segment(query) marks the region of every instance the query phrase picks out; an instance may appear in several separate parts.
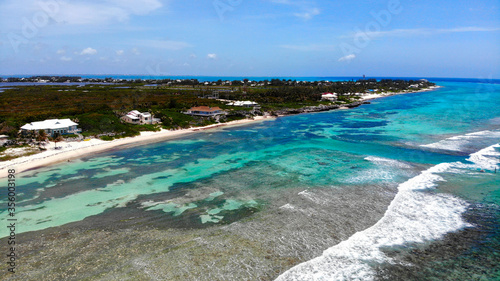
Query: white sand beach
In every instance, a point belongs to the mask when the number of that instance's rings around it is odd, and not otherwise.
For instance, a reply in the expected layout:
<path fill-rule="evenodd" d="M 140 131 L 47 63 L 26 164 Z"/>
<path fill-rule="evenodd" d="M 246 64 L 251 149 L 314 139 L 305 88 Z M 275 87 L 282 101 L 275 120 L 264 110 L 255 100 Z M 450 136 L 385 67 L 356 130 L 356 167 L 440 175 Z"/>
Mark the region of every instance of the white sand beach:
<path fill-rule="evenodd" d="M 254 122 L 273 119 L 273 117 L 265 117 L 259 116 L 252 119 L 246 119 L 211 125 L 203 127 L 198 127 L 172 131 L 163 129 L 158 132 L 141 132 L 140 136 L 117 139 L 110 141 L 105 141 L 98 139 L 90 139 L 85 141 L 71 142 L 62 141 L 57 143 L 58 149 L 55 149 L 55 145 L 51 143 L 46 146 L 47 150 L 33 155 L 16 158 L 8 161 L 0 162 L 0 178 L 8 177 L 8 169 L 15 169 L 17 174 L 18 173 L 35 168 L 62 162 L 70 161 L 79 157 L 109 150 L 121 146 L 141 145 L 150 142 L 156 142 L 166 140 L 193 133 L 222 127 L 242 125 Z"/>
<path fill-rule="evenodd" d="M 375 93 L 362 96 L 360 100 L 365 101 L 383 97 L 386 97 L 396 95 L 414 93 L 423 92 L 432 91 L 442 87 L 443 86 L 432 86 L 426 89 L 415 91 L 402 92 L 392 93 L 384 93 L 386 92 L 379 93 Z"/>

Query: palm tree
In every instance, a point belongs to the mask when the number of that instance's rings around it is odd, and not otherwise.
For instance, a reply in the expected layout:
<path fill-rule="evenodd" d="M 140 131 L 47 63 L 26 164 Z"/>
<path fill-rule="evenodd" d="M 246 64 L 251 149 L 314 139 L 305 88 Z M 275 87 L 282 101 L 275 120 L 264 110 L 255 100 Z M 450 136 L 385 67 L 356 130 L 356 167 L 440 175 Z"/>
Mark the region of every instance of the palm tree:
<path fill-rule="evenodd" d="M 63 141 L 64 140 L 62 136 L 61 137 L 60 133 L 55 133 L 53 139 L 53 140 L 55 143 L 55 147 L 57 150 L 57 142 Z"/>
<path fill-rule="evenodd" d="M 34 138 L 35 138 L 36 132 L 34 130 L 30 130 L 29 132 L 28 130 L 27 136 L 28 142 L 31 143 L 32 143 Z"/>
<path fill-rule="evenodd" d="M 38 132 L 36 139 L 39 143 L 39 147 L 42 142 L 43 142 L 43 145 L 45 145 L 45 142 L 47 138 L 48 137 L 46 132 L 43 129 L 39 131 Z"/>

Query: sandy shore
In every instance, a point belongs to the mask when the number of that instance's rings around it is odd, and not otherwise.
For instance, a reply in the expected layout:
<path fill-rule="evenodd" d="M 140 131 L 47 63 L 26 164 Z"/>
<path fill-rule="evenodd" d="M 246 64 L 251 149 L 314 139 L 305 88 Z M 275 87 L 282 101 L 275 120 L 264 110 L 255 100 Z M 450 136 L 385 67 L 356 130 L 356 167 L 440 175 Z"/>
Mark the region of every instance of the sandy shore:
<path fill-rule="evenodd" d="M 362 96 L 360 100 L 364 101 L 371 100 L 379 98 L 397 95 L 414 93 L 431 91 L 435 90 L 442 87 L 443 86 L 431 86 L 429 88 L 417 91 L 402 92 L 392 93 L 379 93 L 367 95 Z"/>
<path fill-rule="evenodd" d="M 222 127 L 242 125 L 254 122 L 274 119 L 271 117 L 265 117 L 259 116 L 252 119 L 248 119 L 233 121 L 226 123 L 216 124 L 203 127 L 199 127 L 172 131 L 163 129 L 158 132 L 141 132 L 141 136 L 112 140 L 114 141 L 105 141 L 98 139 L 91 139 L 87 141 L 71 142 L 61 142 L 57 143 L 58 149 L 52 143 L 46 146 L 47 150 L 37 154 L 18 158 L 3 162 L 0 162 L 0 178 L 5 178 L 8 174 L 8 169 L 15 169 L 17 173 L 32 169 L 66 161 L 94 153 L 102 152 L 108 150 L 121 146 L 141 145 L 147 143 L 171 139 L 185 135 L 217 128 Z"/>
<path fill-rule="evenodd" d="M 8 169 L 15 169 L 17 173 L 32 169 L 66 161 L 94 153 L 101 152 L 125 145 L 139 145 L 147 143 L 160 141 L 178 137 L 184 135 L 216 128 L 221 127 L 241 125 L 264 120 L 269 120 L 273 117 L 263 117 L 259 116 L 252 119 L 239 120 L 226 123 L 216 124 L 207 126 L 173 131 L 165 130 L 158 132 L 142 132 L 140 136 L 114 140 L 112 141 L 104 141 L 97 139 L 92 139 L 87 141 L 73 142 L 62 142 L 58 143 L 58 150 L 49 144 L 46 151 L 32 155 L 18 158 L 0 163 L 0 178 L 5 178 L 8 174 Z M 394 95 L 412 93 L 426 91 L 431 91 L 441 87 L 435 86 L 428 89 L 413 92 L 385 93 L 373 94 L 362 96 L 361 100 L 365 101 Z M 342 107 L 339 109 L 349 109 Z"/>

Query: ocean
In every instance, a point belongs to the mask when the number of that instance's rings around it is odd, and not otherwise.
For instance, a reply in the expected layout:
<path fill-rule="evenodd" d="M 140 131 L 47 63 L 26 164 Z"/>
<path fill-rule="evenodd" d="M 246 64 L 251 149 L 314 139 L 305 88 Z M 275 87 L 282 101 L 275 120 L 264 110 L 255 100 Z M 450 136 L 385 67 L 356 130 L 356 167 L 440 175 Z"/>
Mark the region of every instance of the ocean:
<path fill-rule="evenodd" d="M 454 82 L 477 83 L 500 84 L 500 79 L 480 78 L 454 78 L 418 77 L 396 77 L 344 76 L 306 76 L 302 77 L 294 76 L 204 76 L 182 75 L 167 76 L 157 75 L 127 75 L 119 74 L 107 75 L 85 74 L 75 74 L 70 76 L 74 76 L 86 79 L 105 79 L 110 77 L 114 79 L 133 80 L 143 80 L 180 79 L 195 79 L 201 82 L 214 82 L 219 80 L 226 81 L 242 80 L 247 79 L 254 81 L 260 81 L 276 79 L 285 80 L 308 81 L 308 82 L 319 81 L 345 81 L 365 79 L 394 79 L 415 80 L 426 79 L 433 82 Z M 87 83 L 64 83 L 14 82 L 1 82 L 0 87 L 7 86 L 32 85 L 84 85 Z M 16 78 L 39 76 L 69 76 L 64 74 L 42 74 L 38 75 L 4 75 L 0 76 L 1 79 L 6 79 L 11 77 Z"/>
<path fill-rule="evenodd" d="M 116 149 L 75 160 L 18 174 L 16 180 L 18 188 L 17 225 L 20 269 L 15 277 L 4 275 L 3 279 L 36 280 L 48 275 L 56 279 L 121 280 L 290 280 L 500 280 L 500 83 L 486 81 L 451 79 L 434 81 L 443 88 L 433 91 L 385 97 L 354 109 L 288 116 L 240 126 L 220 128 L 166 141 Z M 0 226 L 7 225 L 6 197 L 1 202 Z M 8 228 L 0 227 L 2 250 L 7 243 Z M 8 186 L 3 178 L 0 185 Z"/>

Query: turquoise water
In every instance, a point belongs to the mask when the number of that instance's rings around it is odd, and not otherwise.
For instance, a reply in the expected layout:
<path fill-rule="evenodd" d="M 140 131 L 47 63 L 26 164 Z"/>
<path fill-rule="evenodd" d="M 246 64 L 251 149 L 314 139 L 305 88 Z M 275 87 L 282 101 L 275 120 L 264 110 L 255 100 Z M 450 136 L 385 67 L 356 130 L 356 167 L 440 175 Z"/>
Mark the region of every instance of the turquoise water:
<path fill-rule="evenodd" d="M 133 209 L 141 213 L 153 227 L 182 229 L 220 227 L 236 222 L 244 224 L 257 214 L 294 213 L 294 223 L 305 223 L 309 210 L 297 199 L 306 200 L 314 209 L 315 220 L 328 222 L 333 214 L 323 211 L 339 203 L 338 196 L 355 191 L 359 201 L 345 201 L 342 208 L 366 209 L 370 203 L 388 211 L 376 224 L 366 221 L 366 227 L 354 235 L 341 238 L 342 242 L 325 248 L 322 256 L 292 268 L 281 276 L 281 280 L 347 279 L 357 277 L 361 279 L 390 279 L 395 276 L 408 276 L 407 280 L 417 280 L 422 276 L 442 277 L 441 266 L 466 262 L 475 266 L 477 274 L 489 277 L 499 273 L 495 266 L 474 263 L 474 255 L 479 253 L 494 262 L 499 257 L 491 249 L 498 249 L 498 231 L 500 195 L 499 186 L 500 173 L 493 173 L 499 168 L 500 150 L 496 145 L 500 143 L 500 84 L 440 82 L 442 88 L 436 91 L 394 96 L 381 99 L 354 109 L 290 116 L 239 127 L 202 132 L 182 139 L 118 150 L 19 174 L 17 183 L 19 187 L 18 232 L 36 231 L 78 222 L 90 217 L 96 221 L 110 210 L 123 211 Z M 449 235 L 456 235 L 463 245 L 463 251 L 452 255 L 436 246 L 449 240 Z M 353 220 L 364 222 L 362 216 L 340 216 L 336 225 L 340 234 Z M 464 277 L 468 270 L 457 266 L 450 274 Z M 427 251 L 429 259 L 414 258 L 416 251 Z M 278 224 L 282 217 L 268 218 L 267 224 Z M 313 237 L 318 229 L 312 225 L 307 237 Z M 0 228 L 0 237 L 6 237 L 6 229 Z M 5 220 L 7 214 L 2 210 L 0 220 Z M 366 206 L 354 205 L 366 201 Z M 390 204 L 386 197 L 394 197 Z"/>

